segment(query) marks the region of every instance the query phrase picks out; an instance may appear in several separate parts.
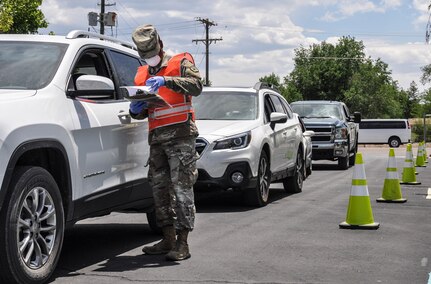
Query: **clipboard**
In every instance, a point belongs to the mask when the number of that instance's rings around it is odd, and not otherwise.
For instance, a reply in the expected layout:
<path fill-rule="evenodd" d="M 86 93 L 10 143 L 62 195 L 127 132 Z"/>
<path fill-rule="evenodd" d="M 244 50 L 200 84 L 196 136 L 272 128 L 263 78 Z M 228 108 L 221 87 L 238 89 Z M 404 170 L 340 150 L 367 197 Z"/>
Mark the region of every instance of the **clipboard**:
<path fill-rule="evenodd" d="M 150 86 L 123 86 L 119 88 L 126 90 L 123 94 L 125 99 L 129 100 L 130 101 L 143 101 L 147 102 L 149 108 L 150 107 L 171 107 L 169 108 L 173 107 L 167 102 L 157 93 L 150 92 Z"/>

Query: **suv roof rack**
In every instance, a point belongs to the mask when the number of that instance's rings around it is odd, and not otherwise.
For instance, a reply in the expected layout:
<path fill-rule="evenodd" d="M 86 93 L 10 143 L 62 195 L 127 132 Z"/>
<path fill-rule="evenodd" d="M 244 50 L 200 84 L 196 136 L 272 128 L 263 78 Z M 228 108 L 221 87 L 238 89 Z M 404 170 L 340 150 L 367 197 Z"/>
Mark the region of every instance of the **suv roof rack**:
<path fill-rule="evenodd" d="M 97 38 L 116 43 L 120 44 L 123 46 L 130 48 L 134 50 L 138 49 L 132 44 L 126 41 L 123 41 L 112 37 L 90 32 L 79 30 L 73 30 L 68 33 L 66 37 L 67 39 L 84 38 Z"/>
<path fill-rule="evenodd" d="M 274 85 L 267 82 L 257 82 L 254 86 L 253 88 L 256 90 L 265 89 L 263 88 L 268 89 L 272 89 L 278 92 L 279 92 L 278 88 Z"/>

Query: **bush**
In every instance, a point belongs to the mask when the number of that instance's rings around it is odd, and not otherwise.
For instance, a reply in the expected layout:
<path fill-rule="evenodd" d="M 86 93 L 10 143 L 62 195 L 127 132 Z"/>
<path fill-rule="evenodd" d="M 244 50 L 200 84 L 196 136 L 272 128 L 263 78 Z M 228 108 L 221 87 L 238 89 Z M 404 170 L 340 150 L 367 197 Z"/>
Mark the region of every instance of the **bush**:
<path fill-rule="evenodd" d="M 422 124 L 413 124 L 411 125 L 412 133 L 412 142 L 420 142 L 424 140 L 424 125 Z M 426 124 L 426 142 L 427 142 L 431 141 L 431 124 Z"/>

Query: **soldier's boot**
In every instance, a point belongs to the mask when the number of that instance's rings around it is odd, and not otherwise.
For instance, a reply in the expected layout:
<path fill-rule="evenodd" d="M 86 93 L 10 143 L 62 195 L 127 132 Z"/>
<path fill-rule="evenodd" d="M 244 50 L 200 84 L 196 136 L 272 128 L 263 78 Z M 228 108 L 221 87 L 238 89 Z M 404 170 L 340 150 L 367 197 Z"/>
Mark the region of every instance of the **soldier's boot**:
<path fill-rule="evenodd" d="M 187 230 L 180 230 L 178 234 L 178 235 L 175 247 L 166 255 L 166 260 L 178 261 L 187 259 L 191 257 L 187 241 L 189 231 Z"/>
<path fill-rule="evenodd" d="M 163 238 L 161 241 L 151 246 L 144 246 L 142 250 L 145 254 L 152 255 L 166 254 L 170 251 L 175 248 L 176 238 L 176 232 L 174 227 L 172 226 L 167 226 L 162 228 Z"/>

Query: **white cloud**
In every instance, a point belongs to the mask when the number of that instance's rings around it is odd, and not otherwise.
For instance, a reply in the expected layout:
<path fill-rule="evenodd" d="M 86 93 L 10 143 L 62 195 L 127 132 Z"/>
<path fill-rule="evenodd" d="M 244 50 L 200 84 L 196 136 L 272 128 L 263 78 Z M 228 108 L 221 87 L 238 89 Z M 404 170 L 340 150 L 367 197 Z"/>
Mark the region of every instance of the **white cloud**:
<path fill-rule="evenodd" d="M 336 21 L 350 17 L 356 14 L 363 13 L 385 13 L 387 10 L 396 8 L 401 6 L 401 0 L 383 0 L 377 4 L 372 1 L 366 0 L 359 0 L 355 1 L 347 0 L 342 0 L 335 3 L 330 2 L 328 3 L 323 3 L 324 6 L 328 5 L 333 5 L 335 6 L 334 10 L 325 13 L 321 19 L 325 21 L 331 22 Z"/>
<path fill-rule="evenodd" d="M 181 1 L 168 0 L 156 2 L 123 0 L 107 10 L 117 12 L 119 20 L 118 35 L 120 39 L 130 41 L 131 32 L 137 25 L 151 22 L 157 26 L 167 49 L 171 52 L 189 51 L 193 54 L 203 77 L 205 70 L 204 43 L 193 44 L 192 39 L 203 39 L 205 35 L 203 25 L 195 21 L 197 17 L 207 18 L 218 24 L 210 28 L 210 37 L 224 39 L 210 45 L 210 80 L 216 85 L 245 85 L 252 86 L 260 77 L 273 73 L 282 77 L 286 76 L 293 68 L 294 49 L 302 46 L 306 47 L 320 41 L 312 35 L 332 35 L 325 40 L 335 45 L 341 35 L 337 30 L 350 31 L 359 27 L 351 25 L 350 19 L 357 15 L 366 16 L 370 14 L 385 14 L 384 23 L 372 30 L 362 31 L 375 39 L 363 41 L 368 55 L 375 59 L 379 57 L 390 66 L 394 79 L 399 81 L 402 87 L 407 88 L 412 80 L 419 81 L 421 67 L 431 62 L 430 46 L 402 42 L 403 37 L 391 38 L 383 28 L 391 26 L 392 21 L 400 21 L 399 17 L 395 19 L 390 12 L 402 10 L 405 16 L 403 25 L 416 30 L 424 30 L 429 14 L 428 8 L 429 0 L 414 0 L 410 1 L 392 0 L 271 0 L 264 1 L 256 0 L 210 0 L 190 1 L 186 8 Z M 59 34 L 64 34 L 73 29 L 87 29 L 87 14 L 91 11 L 97 12 L 100 8 L 95 0 L 76 0 L 72 1 L 44 0 L 41 8 L 50 24 L 47 30 L 52 30 Z M 300 26 L 298 19 L 304 15 L 313 18 L 314 26 Z M 319 26 L 318 19 L 327 21 Z M 378 33 L 387 35 L 377 38 Z"/>

